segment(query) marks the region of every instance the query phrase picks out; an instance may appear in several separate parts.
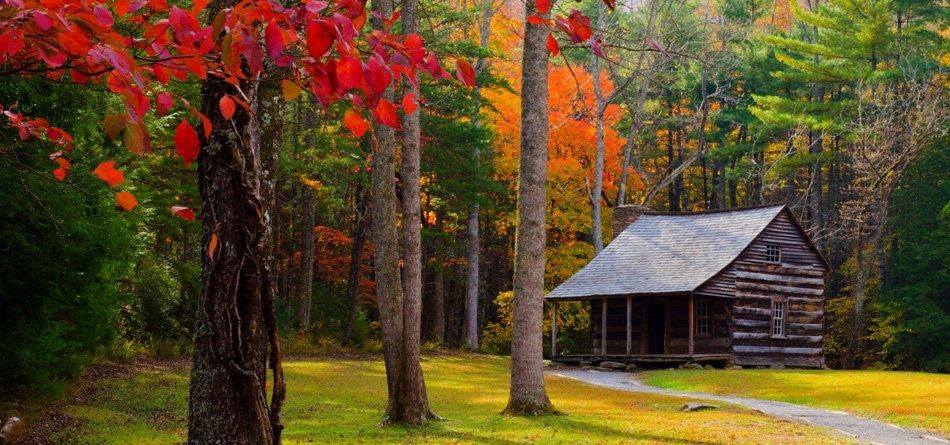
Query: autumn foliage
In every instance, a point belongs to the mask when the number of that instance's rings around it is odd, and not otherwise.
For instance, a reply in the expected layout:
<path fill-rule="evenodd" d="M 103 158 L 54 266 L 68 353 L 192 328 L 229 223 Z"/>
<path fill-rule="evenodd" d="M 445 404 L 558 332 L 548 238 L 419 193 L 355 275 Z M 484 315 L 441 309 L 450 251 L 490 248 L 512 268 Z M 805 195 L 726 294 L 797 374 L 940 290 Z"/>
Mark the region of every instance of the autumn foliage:
<path fill-rule="evenodd" d="M 313 0 L 288 8 L 275 1 L 243 1 L 210 17 L 204 12 L 209 0 L 197 0 L 189 10 L 163 1 L 106 0 L 102 1 L 55 0 L 36 1 L 8 0 L 0 11 L 0 75 L 43 76 L 58 81 L 102 85 L 121 98 L 124 109 L 108 116 L 103 125 L 110 139 L 121 139 L 127 150 L 140 155 L 151 150 L 151 139 L 145 123 L 151 113 L 162 116 L 177 107 L 188 112 L 175 131 L 174 144 L 186 167 L 197 157 L 202 138 L 210 135 L 211 121 L 184 97 L 166 89 L 171 82 L 216 76 L 234 85 L 259 76 L 268 62 L 291 71 L 284 83 L 285 98 L 290 101 L 305 90 L 325 107 L 344 100 L 351 106 L 343 123 L 359 138 L 368 128 L 362 113 L 369 112 L 377 121 L 398 128 L 397 109 L 417 106 L 413 99 L 394 104 L 380 95 L 399 76 L 415 82 L 418 69 L 441 78 L 451 78 L 434 53 L 426 51 L 419 36 L 400 37 L 387 32 L 397 17 L 377 17 L 386 23 L 386 31 L 375 31 L 358 40 L 369 15 L 361 1 L 344 0 L 331 3 Z M 12 109 L 0 109 L 23 138 L 46 138 L 65 149 L 49 156 L 56 164 L 54 177 L 64 180 L 70 168 L 68 158 L 73 148 L 71 136 L 40 117 L 28 118 Z M 219 105 L 223 117 L 228 121 L 238 107 L 252 109 L 240 89 L 238 94 L 221 97 Z M 113 163 L 99 167 L 104 174 L 96 174 L 113 187 L 123 182 Z M 473 87 L 474 73 L 467 61 L 457 61 L 457 78 Z M 127 191 L 116 194 L 119 206 L 130 211 L 136 201 Z"/>

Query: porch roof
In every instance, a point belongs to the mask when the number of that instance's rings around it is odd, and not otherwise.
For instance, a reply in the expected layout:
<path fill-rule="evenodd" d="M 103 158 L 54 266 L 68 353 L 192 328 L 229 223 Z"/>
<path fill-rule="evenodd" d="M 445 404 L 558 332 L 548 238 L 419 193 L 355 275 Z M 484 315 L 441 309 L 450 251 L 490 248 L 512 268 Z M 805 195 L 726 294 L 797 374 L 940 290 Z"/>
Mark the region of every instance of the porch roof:
<path fill-rule="evenodd" d="M 691 292 L 731 264 L 776 217 L 785 206 L 775 206 L 719 212 L 688 214 L 644 214 L 628 227 L 587 265 L 547 295 L 545 299 L 566 300 L 582 299 L 597 296 L 679 294 Z"/>

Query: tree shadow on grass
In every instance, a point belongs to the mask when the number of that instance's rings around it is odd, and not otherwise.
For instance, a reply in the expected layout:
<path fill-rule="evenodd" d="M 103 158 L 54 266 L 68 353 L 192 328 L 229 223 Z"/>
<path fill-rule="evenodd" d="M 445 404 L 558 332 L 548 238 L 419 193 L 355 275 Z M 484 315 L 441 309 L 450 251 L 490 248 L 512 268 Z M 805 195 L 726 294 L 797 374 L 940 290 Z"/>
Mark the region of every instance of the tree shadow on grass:
<path fill-rule="evenodd" d="M 708 445 L 722 443 L 714 440 L 701 440 L 672 437 L 642 432 L 623 431 L 606 425 L 596 423 L 592 421 L 585 421 L 572 418 L 566 414 L 562 415 L 527 418 L 531 421 L 558 428 L 570 429 L 576 431 L 583 431 L 585 436 L 596 437 L 607 442 L 626 443 L 633 441 L 640 441 L 653 444 L 700 445 Z"/>

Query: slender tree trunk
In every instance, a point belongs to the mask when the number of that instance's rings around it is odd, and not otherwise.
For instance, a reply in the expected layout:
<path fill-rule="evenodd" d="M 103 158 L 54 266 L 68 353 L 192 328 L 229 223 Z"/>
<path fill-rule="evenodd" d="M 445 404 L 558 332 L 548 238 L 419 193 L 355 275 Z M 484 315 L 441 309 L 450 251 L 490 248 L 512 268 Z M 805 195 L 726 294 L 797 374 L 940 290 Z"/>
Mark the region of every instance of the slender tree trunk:
<path fill-rule="evenodd" d="M 362 259 L 366 236 L 367 223 L 369 216 L 366 212 L 369 195 L 361 183 L 357 185 L 355 212 L 355 220 L 350 265 L 347 284 L 347 293 L 350 303 L 344 338 L 347 343 L 351 343 L 358 309 L 360 290 L 360 284 L 362 277 Z"/>
<path fill-rule="evenodd" d="M 504 415 L 540 415 L 553 410 L 546 393 L 543 376 L 542 343 L 543 292 L 545 264 L 546 171 L 548 155 L 548 57 L 546 42 L 549 31 L 544 24 L 533 25 L 526 20 L 525 26 L 522 74 L 521 138 L 517 201 L 517 224 L 515 240 L 514 290 L 510 396 Z M 536 12 L 537 0 L 528 1 L 528 17 Z"/>
<path fill-rule="evenodd" d="M 214 131 L 204 141 L 198 157 L 199 188 L 202 199 L 202 286 L 195 329 L 195 341 L 190 389 L 188 443 L 193 444 L 279 444 L 281 431 L 280 413 L 283 396 L 280 345 L 277 337 L 273 287 L 269 270 L 266 266 L 270 250 L 266 216 L 271 196 L 266 184 L 271 173 L 265 168 L 275 154 L 262 152 L 260 128 L 253 114 L 239 108 L 229 122 L 220 113 L 218 103 L 223 94 L 237 94 L 236 87 L 210 75 L 202 88 L 202 112 L 212 120 Z M 245 82 L 240 87 L 256 111 L 260 110 L 256 82 Z M 273 396 L 269 404 L 266 388 L 269 347 L 271 366 L 275 375 Z M 211 10 L 234 6 L 223 2 L 213 4 Z"/>
<path fill-rule="evenodd" d="M 445 341 L 445 274 L 444 267 L 445 247 L 442 238 L 438 236 L 433 244 L 435 261 L 434 268 L 434 280 L 432 304 L 432 314 L 433 314 L 430 337 L 442 345 Z M 435 228 L 437 232 L 443 233 L 445 229 L 443 211 L 439 208 L 436 212 L 436 223 Z"/>
<path fill-rule="evenodd" d="M 302 239 L 300 268 L 298 278 L 298 324 L 300 329 L 309 333 L 314 271 L 314 236 L 315 214 L 314 192 L 310 186 L 302 185 L 302 207 L 301 235 Z"/>
<path fill-rule="evenodd" d="M 474 351 L 479 348 L 478 333 L 479 262 L 480 258 L 479 223 L 480 209 L 477 201 L 470 205 L 467 223 L 466 254 L 467 261 L 466 272 L 466 291 L 464 309 L 463 332 L 463 344 Z M 479 24 L 479 44 L 481 48 L 488 48 L 489 43 L 491 22 L 496 11 L 490 3 L 482 12 L 481 22 Z M 480 128 L 481 87 L 476 85 L 472 93 L 473 108 L 472 113 L 472 124 Z M 475 69 L 477 74 L 482 72 L 487 66 L 487 61 L 483 56 L 476 61 Z M 481 161 L 480 147 L 476 145 L 473 151 L 473 160 L 476 166 L 480 167 Z M 480 168 L 477 174 L 481 175 Z"/>
<path fill-rule="evenodd" d="M 421 298 L 406 298 L 401 283 L 399 265 L 399 245 L 397 231 L 395 180 L 395 131 L 391 128 L 374 122 L 377 144 L 373 157 L 373 210 L 377 287 L 389 397 L 385 415 L 380 421 L 380 425 L 392 423 L 423 424 L 432 419 L 441 419 L 429 409 L 424 381 L 419 360 L 419 347 L 421 324 Z M 404 209 L 404 213 L 417 215 L 414 227 L 418 232 L 418 175 L 414 181 L 403 171 L 404 190 L 416 186 L 416 209 Z M 384 17 L 391 17 L 393 13 L 393 0 L 380 0 L 373 3 L 373 9 Z M 407 0 L 403 5 L 402 13 L 405 27 L 407 14 L 411 23 L 415 23 L 415 0 Z M 391 85 L 382 97 L 390 101 L 394 98 Z M 419 260 L 420 253 L 416 250 L 417 255 L 405 258 L 406 263 Z M 374 29 L 381 29 L 383 24 L 377 19 L 373 20 Z M 413 280 L 411 275 L 407 274 L 407 281 Z"/>

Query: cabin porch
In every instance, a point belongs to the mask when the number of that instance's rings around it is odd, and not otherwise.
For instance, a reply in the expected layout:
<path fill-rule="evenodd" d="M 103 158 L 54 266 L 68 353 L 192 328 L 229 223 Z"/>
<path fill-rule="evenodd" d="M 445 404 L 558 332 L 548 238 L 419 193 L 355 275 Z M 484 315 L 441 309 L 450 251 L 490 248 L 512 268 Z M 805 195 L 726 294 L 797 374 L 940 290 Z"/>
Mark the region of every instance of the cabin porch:
<path fill-rule="evenodd" d="M 728 317 L 732 300 L 721 298 L 713 298 L 689 294 L 667 296 L 614 296 L 596 299 L 576 300 L 586 305 L 591 317 L 590 335 L 587 344 L 576 345 L 575 350 L 569 351 L 558 350 L 556 317 L 552 317 L 551 353 L 548 358 L 558 362 L 601 361 L 609 360 L 631 363 L 671 363 L 691 361 L 724 361 L 731 357 Z M 571 300 L 550 300 L 554 315 L 558 303 Z"/>

